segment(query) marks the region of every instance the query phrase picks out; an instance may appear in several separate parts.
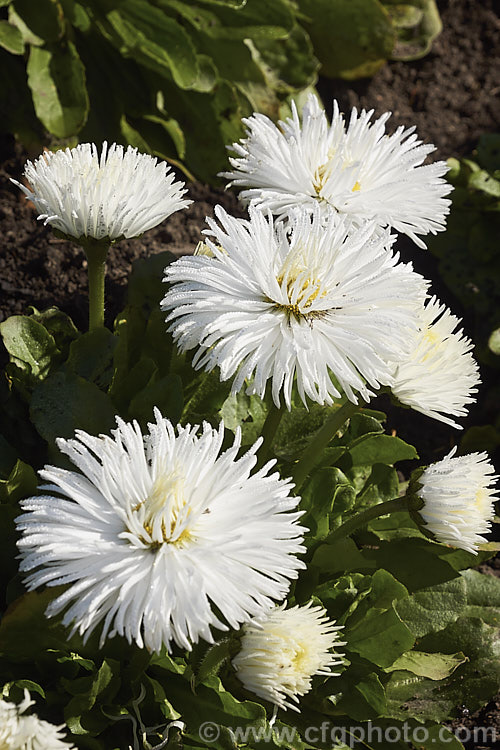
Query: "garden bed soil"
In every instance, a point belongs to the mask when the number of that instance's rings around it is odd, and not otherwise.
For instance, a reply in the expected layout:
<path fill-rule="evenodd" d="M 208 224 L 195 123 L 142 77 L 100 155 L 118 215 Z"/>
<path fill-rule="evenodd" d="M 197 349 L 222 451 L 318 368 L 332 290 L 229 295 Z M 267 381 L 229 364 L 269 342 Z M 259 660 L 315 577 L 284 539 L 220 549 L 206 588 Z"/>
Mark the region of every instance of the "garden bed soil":
<path fill-rule="evenodd" d="M 342 110 L 347 113 L 352 107 L 374 109 L 376 114 L 392 110 L 391 127 L 416 125 L 419 137 L 437 146 L 435 157 L 464 156 L 472 152 L 481 133 L 498 131 L 500 117 L 500 19 L 495 9 L 495 0 L 443 0 L 438 3 L 443 23 L 443 31 L 429 55 L 419 61 L 389 63 L 372 78 L 355 82 L 321 79 L 318 88 L 328 111 L 334 97 L 338 99 Z M 32 207 L 10 181 L 11 176 L 20 180 L 27 155 L 11 135 L 0 136 L 0 321 L 13 314 L 26 314 L 31 306 L 41 309 L 55 304 L 71 316 L 78 327 L 85 328 L 87 316 L 86 285 L 86 262 L 81 248 L 55 237 L 50 229 L 37 222 Z M 213 215 L 213 206 L 220 202 L 232 214 L 245 215 L 234 194 L 198 183 L 189 183 L 189 196 L 195 201 L 188 209 L 177 213 L 142 238 L 120 242 L 110 250 L 107 272 L 107 325 L 111 323 L 124 304 L 127 277 L 134 259 L 167 250 L 179 255 L 191 252 L 200 239 L 206 215 Z M 387 400 L 375 405 L 388 412 L 388 428 L 418 447 L 422 461 L 428 463 L 442 457 L 459 439 L 457 431 L 414 412 L 392 409 Z M 403 238 L 396 245 L 404 260 L 412 260 L 416 269 L 433 280 L 432 290 L 459 315 L 463 315 L 460 304 L 439 280 L 436 261 L 430 253 L 420 250 Z M 467 727 L 496 726 L 500 738 L 499 702 L 494 701 L 473 717 L 466 706 L 461 707 L 461 717 L 456 723 Z M 473 408 L 465 425 L 490 423 L 499 406 L 480 394 L 478 404 Z M 500 575 L 499 559 L 480 567 L 485 574 Z M 5 360 L 3 349 L 0 360 Z"/>

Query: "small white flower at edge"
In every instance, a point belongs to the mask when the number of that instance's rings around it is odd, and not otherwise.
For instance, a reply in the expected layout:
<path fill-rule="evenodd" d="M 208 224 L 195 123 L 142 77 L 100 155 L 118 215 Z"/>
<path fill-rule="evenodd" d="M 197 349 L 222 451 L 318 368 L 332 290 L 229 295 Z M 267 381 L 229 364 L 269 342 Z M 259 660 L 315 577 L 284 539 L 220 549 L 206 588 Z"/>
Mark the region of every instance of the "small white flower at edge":
<path fill-rule="evenodd" d="M 136 237 L 157 225 L 173 213 L 189 205 L 193 201 L 184 199 L 184 183 L 175 180 L 175 175 L 166 163 L 148 155 L 139 153 L 135 148 L 112 144 L 109 148 L 105 141 L 100 156 L 96 144 L 86 143 L 54 152 L 46 151 L 34 163 L 28 160 L 24 173 L 30 187 L 12 180 L 35 206 L 39 214 L 38 218 L 69 237 L 76 239 L 112 240 Z"/>
<path fill-rule="evenodd" d="M 342 655 L 331 650 L 346 644 L 339 640 L 339 631 L 343 628 L 328 619 L 326 612 L 321 606 L 312 606 L 311 602 L 305 606 L 296 606 L 286 610 L 283 604 L 256 618 L 244 626 L 240 650 L 232 662 L 240 681 L 247 690 L 280 708 L 298 711 L 299 698 L 311 690 L 313 675 L 339 676 L 331 669 L 343 665 Z"/>
<path fill-rule="evenodd" d="M 476 554 L 481 545 L 487 542 L 483 535 L 489 533 L 494 516 L 494 503 L 498 498 L 494 485 L 498 478 L 486 453 L 473 453 L 462 456 L 455 457 L 456 447 L 444 459 L 431 465 L 412 479 L 409 492 L 421 499 L 412 514 L 424 532 L 429 534 L 439 542 Z"/>
<path fill-rule="evenodd" d="M 64 741 L 64 735 L 65 725 L 56 726 L 39 718 L 36 714 L 26 714 L 27 709 L 35 703 L 30 698 L 29 692 L 25 689 L 23 701 L 18 705 L 0 698 L 0 748 L 7 750 L 75 750 L 73 745 Z"/>

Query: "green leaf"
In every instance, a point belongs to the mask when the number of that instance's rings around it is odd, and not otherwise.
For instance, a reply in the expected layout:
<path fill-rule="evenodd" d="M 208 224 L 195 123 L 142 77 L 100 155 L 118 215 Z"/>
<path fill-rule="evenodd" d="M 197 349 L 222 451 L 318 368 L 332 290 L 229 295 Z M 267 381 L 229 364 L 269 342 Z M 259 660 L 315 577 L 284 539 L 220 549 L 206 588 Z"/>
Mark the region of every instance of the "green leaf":
<path fill-rule="evenodd" d="M 421 637 L 426 634 L 441 630 L 461 616 L 467 603 L 465 580 L 461 577 L 416 592 L 410 597 L 399 602 L 396 609 L 416 637 Z"/>
<path fill-rule="evenodd" d="M 348 643 L 347 648 L 383 668 L 389 666 L 406 651 L 413 647 L 415 640 L 411 632 L 396 611 L 395 604 L 398 600 L 407 601 L 408 593 L 404 586 L 385 570 L 378 570 L 371 579 L 371 587 L 360 603 L 346 622 L 346 627 L 344 634 Z"/>
<path fill-rule="evenodd" d="M 144 425 L 154 419 L 154 407 L 158 408 L 163 416 L 169 418 L 174 424 L 178 422 L 183 410 L 183 391 L 181 378 L 176 374 L 171 374 L 157 380 L 154 375 L 145 388 L 136 394 L 132 399 L 129 406 L 129 412 L 130 416 L 137 419 Z"/>
<path fill-rule="evenodd" d="M 377 0 L 351 0 L 347 3 L 342 0 L 299 0 L 300 11 L 306 16 L 304 24 L 311 38 L 316 55 L 322 64 L 321 74 L 330 77 L 340 77 L 350 79 L 374 74 L 377 70 L 392 53 L 396 36 L 394 28 L 386 11 Z"/>
<path fill-rule="evenodd" d="M 71 372 L 95 384 L 102 389 L 108 389 L 113 375 L 113 355 L 119 340 L 107 328 L 101 328 L 84 334 L 71 344 L 67 362 L 67 366 Z"/>
<path fill-rule="evenodd" d="M 358 549 L 354 541 L 350 538 L 346 538 L 337 541 L 331 544 L 323 544 L 318 547 L 312 558 L 311 565 L 320 568 L 322 573 L 337 573 L 350 571 L 369 567 L 366 560 Z"/>
<path fill-rule="evenodd" d="M 235 394 L 230 394 L 224 402 L 219 413 L 224 422 L 225 427 L 234 432 L 240 426 L 242 434 L 242 445 L 253 445 L 261 434 L 262 429 L 267 413 L 265 401 L 256 395 L 248 396 L 243 390 Z"/>
<path fill-rule="evenodd" d="M 485 622 L 490 625 L 500 627 L 500 578 L 482 574 L 477 571 L 471 570 L 465 570 L 461 575 L 462 579 L 465 583 L 467 604 L 463 612 L 464 616 L 481 618 Z"/>
<path fill-rule="evenodd" d="M 386 700 L 385 691 L 378 676 L 372 672 L 368 673 L 364 678 L 354 684 L 354 679 L 348 676 L 348 671 L 344 676 L 348 684 L 347 689 L 342 691 L 342 698 L 336 706 L 339 712 L 344 713 L 348 716 L 357 721 L 365 721 L 376 718 L 386 712 Z"/>
<path fill-rule="evenodd" d="M 46 42 L 54 42 L 60 39 L 64 32 L 64 19 L 63 10 L 61 4 L 58 0 L 36 0 L 35 3 L 30 0 L 14 0 L 13 7 L 16 13 L 23 21 L 32 33 Z"/>
<path fill-rule="evenodd" d="M 42 325 L 54 339 L 57 348 L 64 352 L 69 348 L 69 344 L 77 338 L 80 334 L 70 317 L 56 307 L 50 307 L 43 311 L 39 311 L 34 307 L 31 319 Z"/>
<path fill-rule="evenodd" d="M 108 433 L 116 424 L 114 407 L 109 397 L 96 386 L 80 377 L 70 373 L 57 372 L 38 385 L 33 392 L 30 410 L 31 418 L 40 435 L 52 445 L 58 437 L 66 438 L 73 437 L 76 429 L 82 429 L 93 435 Z"/>
<path fill-rule="evenodd" d="M 87 734 L 87 729 L 82 726 L 82 721 L 98 700 L 101 705 L 110 702 L 116 693 L 120 685 L 119 672 L 119 662 L 111 659 L 105 659 L 95 674 L 70 681 L 63 678 L 61 681 L 64 687 L 73 697 L 65 707 L 64 716 L 69 729 L 75 734 Z M 96 716 L 94 712 L 92 733 L 99 734 L 99 728 L 103 728 L 109 724 L 109 719 L 103 717 L 100 713 Z"/>
<path fill-rule="evenodd" d="M 376 608 L 372 608 L 367 611 L 362 620 L 353 627 L 345 630 L 345 635 L 348 644 L 347 648 L 378 666 L 385 668 L 389 666 L 403 653 L 413 647 L 415 640 L 409 629 L 403 622 L 394 609 L 381 610 Z"/>
<path fill-rule="evenodd" d="M 348 451 L 354 466 L 361 465 L 373 465 L 374 463 L 393 464 L 398 461 L 418 458 L 418 454 L 413 446 L 408 444 L 400 438 L 383 434 L 373 435 L 368 434 L 356 440 L 349 446 Z"/>
<path fill-rule="evenodd" d="M 24 52 L 24 41 L 21 33 L 17 27 L 5 20 L 0 20 L 0 45 L 9 52 L 16 55 L 22 55 Z"/>
<path fill-rule="evenodd" d="M 37 475 L 31 466 L 18 459 L 7 479 L 0 481 L 0 502 L 7 503 L 16 506 L 19 500 L 28 496 L 35 492 L 37 485 Z"/>
<path fill-rule="evenodd" d="M 467 657 L 467 661 L 454 670 L 446 680 L 432 680 L 403 671 L 397 671 L 392 674 L 386 685 L 388 701 L 388 716 L 403 720 L 413 716 L 420 721 L 444 721 L 462 704 L 474 711 L 498 691 L 500 684 L 500 669 L 498 628 L 487 625 L 477 618 L 461 617 L 443 630 L 424 637 L 419 643 L 419 647 L 428 652 L 449 652 L 457 648 Z"/>
<path fill-rule="evenodd" d="M 435 0 L 410 0 L 405 3 L 395 3 L 391 0 L 382 0 L 385 7 L 397 32 L 397 40 L 390 59 L 403 60 L 413 60 L 421 58 L 430 52 L 433 42 L 442 30 L 442 24 Z"/>
<path fill-rule="evenodd" d="M 199 73 L 196 53 L 190 38 L 182 26 L 160 9 L 143 0 L 123 0 L 116 11 L 111 11 L 107 16 L 116 32 L 120 35 L 127 47 L 142 54 L 141 59 L 145 64 L 151 64 L 160 72 L 167 70 L 172 76 L 177 86 L 183 89 L 189 88 L 196 82 Z"/>
<path fill-rule="evenodd" d="M 66 650 L 67 633 L 57 620 L 46 618 L 44 613 L 47 607 L 54 598 L 64 590 L 61 586 L 47 589 L 41 593 L 35 592 L 29 592 L 14 601 L 7 609 L 0 622 L 0 655 L 15 663 L 33 662 L 48 649 Z"/>
<path fill-rule="evenodd" d="M 41 380 L 47 376 L 54 360 L 59 353 L 53 337 L 48 333 L 44 326 L 27 316 L 12 316 L 0 324 L 0 333 L 3 338 L 4 344 L 10 356 L 10 360 L 24 373 L 28 382 L 32 383 Z"/>
<path fill-rule="evenodd" d="M 32 47 L 27 66 L 28 84 L 32 92 L 34 106 L 37 116 L 50 133 L 59 138 L 66 138 L 79 132 L 86 121 L 89 109 L 89 103 L 85 80 L 85 71 L 76 48 L 72 42 L 68 42 L 64 45 L 39 47 Z"/>
<path fill-rule="evenodd" d="M 384 671 L 391 672 L 400 670 L 410 672 L 416 675 L 434 680 L 440 680 L 444 679 L 453 673 L 463 663 L 468 660 L 461 651 L 454 654 L 428 653 L 416 651 L 410 651 L 400 657 L 389 667 Z"/>
<path fill-rule="evenodd" d="M 389 571 L 411 591 L 426 588 L 434 584 L 442 583 L 457 577 L 457 573 L 453 566 L 439 556 L 443 549 L 440 545 L 432 543 L 426 539 L 420 538 L 405 538 L 388 542 L 380 542 L 377 548 L 363 548 L 363 556 L 377 567 L 381 567 Z"/>
<path fill-rule="evenodd" d="M 318 540 L 323 539 L 330 530 L 330 512 L 338 516 L 354 504 L 355 494 L 348 480 L 342 472 L 335 467 L 323 467 L 313 473 L 309 480 L 302 489 L 300 508 L 306 512 L 301 521 L 311 530 L 311 538 Z M 338 492 L 345 487 L 349 488 L 347 493 Z"/>
<path fill-rule="evenodd" d="M 210 645 L 199 665 L 195 671 L 196 679 L 197 684 L 204 682 L 208 678 L 217 675 L 223 664 L 229 660 L 231 656 L 231 643 L 230 639 L 225 639 L 212 645 Z"/>

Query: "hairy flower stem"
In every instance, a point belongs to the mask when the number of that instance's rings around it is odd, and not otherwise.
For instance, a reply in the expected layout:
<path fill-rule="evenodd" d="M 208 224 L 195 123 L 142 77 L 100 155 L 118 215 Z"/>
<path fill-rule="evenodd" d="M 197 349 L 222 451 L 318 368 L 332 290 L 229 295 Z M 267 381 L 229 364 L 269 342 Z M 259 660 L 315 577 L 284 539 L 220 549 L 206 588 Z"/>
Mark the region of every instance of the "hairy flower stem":
<path fill-rule="evenodd" d="M 283 408 L 279 408 L 272 402 L 271 402 L 268 413 L 263 426 L 262 431 L 263 442 L 259 450 L 258 455 L 257 469 L 261 468 L 271 456 L 271 452 L 272 444 L 283 415 Z"/>
<path fill-rule="evenodd" d="M 322 542 L 322 544 L 328 544 L 339 539 L 345 538 L 359 528 L 366 525 L 370 521 L 374 519 L 397 511 L 408 510 L 408 498 L 406 495 L 373 506 L 355 516 L 330 533 Z"/>
<path fill-rule="evenodd" d="M 106 258 L 110 245 L 109 241 L 94 241 L 87 239 L 83 245 L 84 250 L 87 258 L 88 264 L 89 304 L 89 331 L 104 327 L 104 301 Z"/>
<path fill-rule="evenodd" d="M 296 491 L 300 488 L 311 470 L 317 462 L 324 449 L 335 435 L 338 431 L 351 416 L 363 407 L 348 401 L 333 412 L 314 436 L 294 468 L 292 475 L 295 485 Z"/>

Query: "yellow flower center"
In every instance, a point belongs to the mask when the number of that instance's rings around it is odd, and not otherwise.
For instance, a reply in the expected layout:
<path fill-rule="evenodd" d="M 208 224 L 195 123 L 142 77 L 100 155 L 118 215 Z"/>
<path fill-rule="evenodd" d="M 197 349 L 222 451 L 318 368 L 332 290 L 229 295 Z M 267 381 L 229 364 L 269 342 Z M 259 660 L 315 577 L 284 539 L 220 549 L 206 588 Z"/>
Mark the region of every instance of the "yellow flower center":
<path fill-rule="evenodd" d="M 316 313 L 307 311 L 318 297 L 326 297 L 326 292 L 321 290 L 321 283 L 319 279 L 307 275 L 307 269 L 303 262 L 300 251 L 287 260 L 277 278 L 277 282 L 281 288 L 286 287 L 286 292 L 289 302 L 285 303 L 274 302 L 275 309 L 286 313 L 288 318 L 294 317 L 298 320 L 302 317 L 317 317 L 324 313 L 320 311 Z"/>
<path fill-rule="evenodd" d="M 136 513 L 142 512 L 140 521 L 148 537 L 141 537 L 142 542 L 149 543 L 155 549 L 164 543 L 182 547 L 193 538 L 188 524 L 192 511 L 185 495 L 185 477 L 174 471 L 168 474 L 160 475 L 155 481 L 147 498 L 131 510 Z"/>

